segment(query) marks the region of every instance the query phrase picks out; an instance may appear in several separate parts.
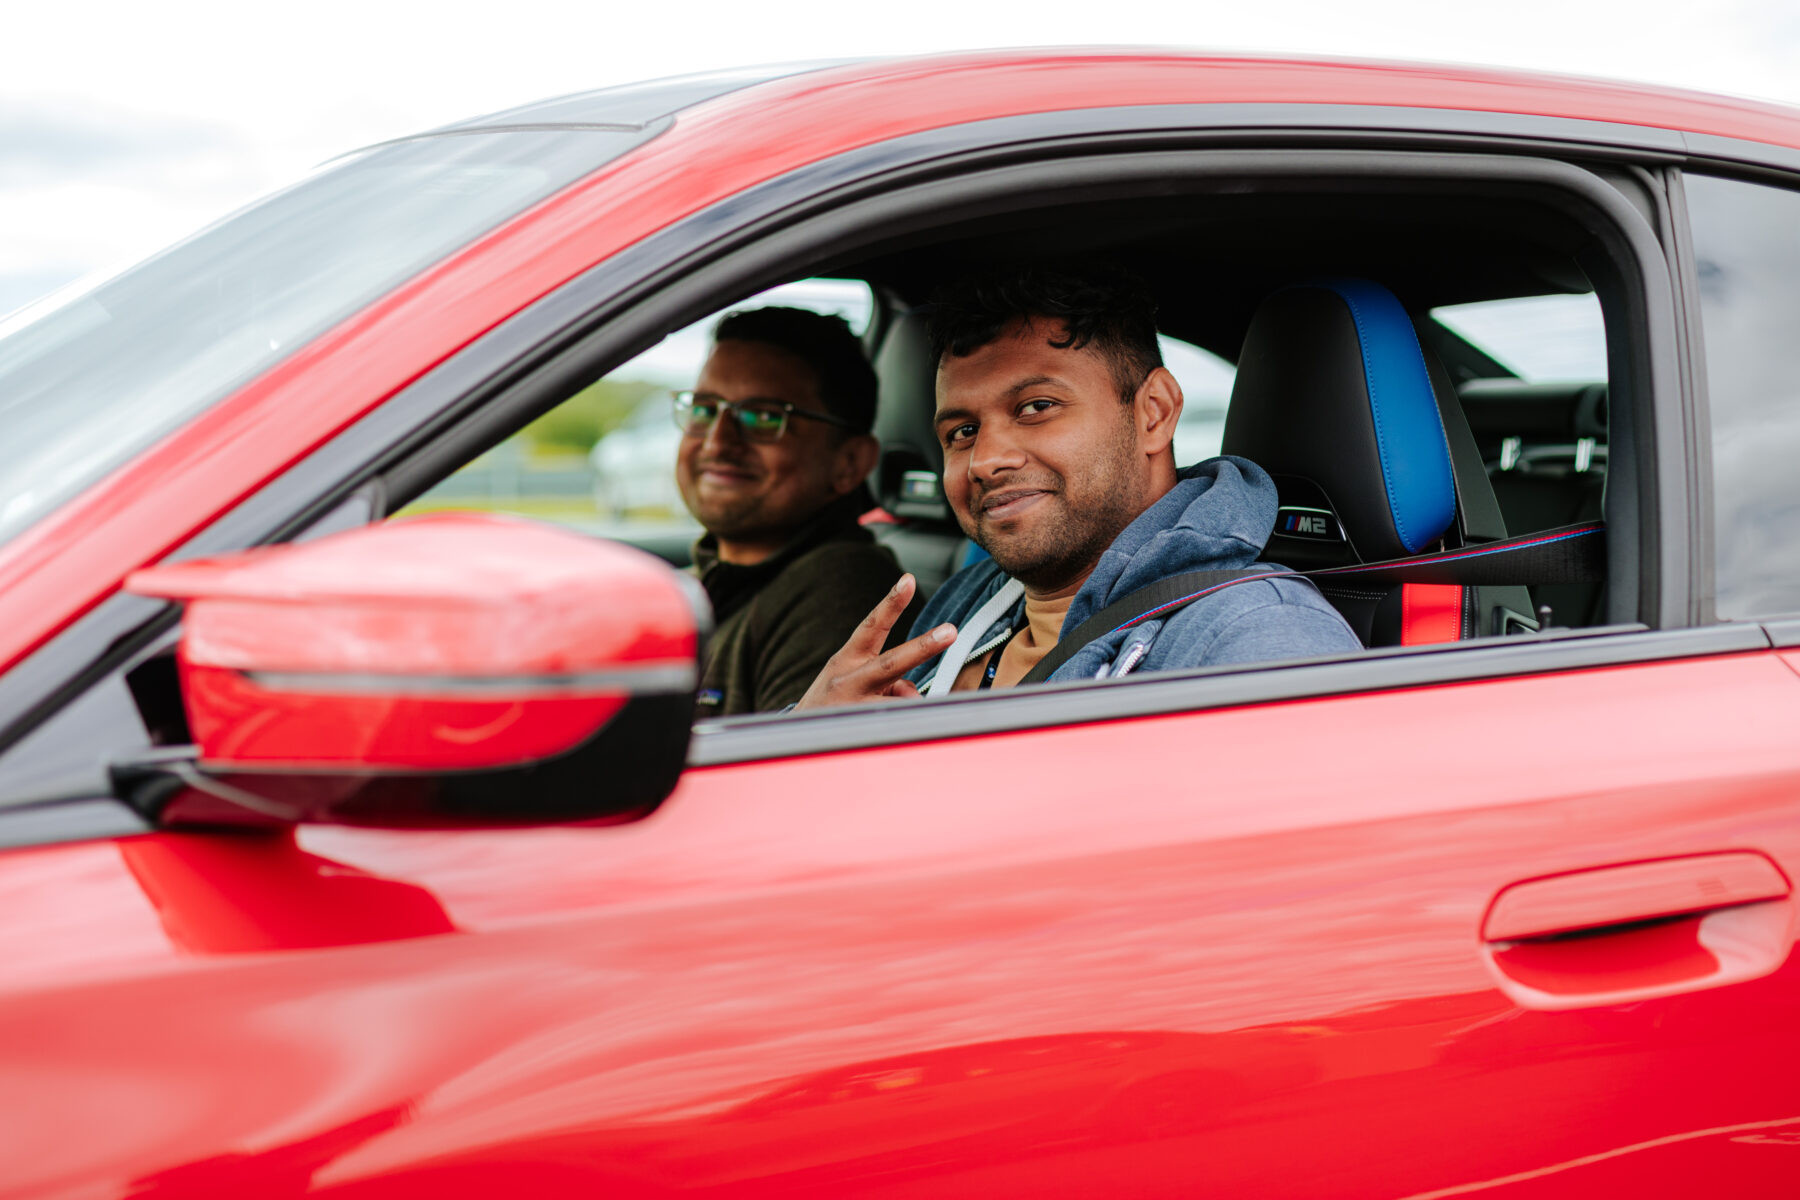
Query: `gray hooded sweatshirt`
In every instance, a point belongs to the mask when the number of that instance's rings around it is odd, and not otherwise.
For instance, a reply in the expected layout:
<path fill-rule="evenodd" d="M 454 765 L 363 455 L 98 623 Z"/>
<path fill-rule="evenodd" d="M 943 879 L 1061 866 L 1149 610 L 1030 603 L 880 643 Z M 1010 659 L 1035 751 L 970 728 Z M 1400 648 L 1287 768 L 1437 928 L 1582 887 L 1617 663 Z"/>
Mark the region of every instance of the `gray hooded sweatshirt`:
<path fill-rule="evenodd" d="M 1362 647 L 1349 625 L 1307 580 L 1277 577 L 1226 586 L 1165 617 L 1144 621 L 1090 642 L 1052 674 L 1052 682 L 1122 675 L 1135 670 L 1169 670 L 1350 652 Z M 1189 572 L 1249 568 L 1285 570 L 1256 560 L 1274 526 L 1278 501 L 1270 476 L 1254 463 L 1239 457 L 1216 457 L 1179 471 L 1177 486 L 1137 517 L 1113 542 L 1073 599 L 1062 628 L 1065 635 L 1107 605 L 1161 579 Z M 968 631 L 948 651 L 911 672 L 907 677 L 928 694 L 942 694 L 963 664 L 992 650 L 1022 620 L 1022 589 L 989 558 L 959 571 L 936 592 L 912 628 L 914 637 L 946 621 L 964 633 L 964 623 L 985 615 L 980 632 Z M 945 658 L 957 659 L 947 680 L 931 686 Z"/>

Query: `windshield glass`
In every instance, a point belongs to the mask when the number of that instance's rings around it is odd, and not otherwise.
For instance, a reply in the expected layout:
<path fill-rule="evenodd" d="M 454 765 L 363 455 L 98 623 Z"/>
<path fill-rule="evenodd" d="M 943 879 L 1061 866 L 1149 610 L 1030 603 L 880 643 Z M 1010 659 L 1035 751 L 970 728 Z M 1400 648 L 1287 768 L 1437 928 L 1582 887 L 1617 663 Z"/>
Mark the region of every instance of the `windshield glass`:
<path fill-rule="evenodd" d="M 238 213 L 108 281 L 30 306 L 0 324 L 0 540 L 6 541 L 72 496 L 344 318 L 519 211 L 649 137 L 648 131 L 580 131 L 464 133 L 407 141 L 364 151 Z"/>

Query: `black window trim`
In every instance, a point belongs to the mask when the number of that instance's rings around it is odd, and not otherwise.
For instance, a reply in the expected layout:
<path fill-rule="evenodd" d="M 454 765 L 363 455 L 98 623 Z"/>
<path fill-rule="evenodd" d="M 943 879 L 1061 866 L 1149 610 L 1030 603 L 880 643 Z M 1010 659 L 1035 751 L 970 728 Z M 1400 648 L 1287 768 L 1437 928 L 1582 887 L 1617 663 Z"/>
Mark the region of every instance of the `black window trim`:
<path fill-rule="evenodd" d="M 1614 626 L 1524 636 L 1506 641 L 1395 648 L 1332 657 L 1166 673 L 1120 682 L 1056 684 L 995 695 L 956 695 L 930 703 L 882 705 L 799 714 L 742 717 L 697 725 L 687 762 L 694 769 L 1149 717 L 1169 717 L 1212 711 L 1433 686 L 1443 686 L 1746 653 L 1800 645 L 1800 619 L 1761 625 L 1728 623 L 1662 632 Z M 81 797 L 0 809 L 0 849 L 143 834 L 152 831 L 142 817 L 119 800 Z"/>
<path fill-rule="evenodd" d="M 1711 621 L 1709 491 L 1702 490 L 1705 466 L 1695 448 L 1704 428 L 1704 378 L 1696 373 L 1695 358 L 1698 351 L 1694 314 L 1687 301 L 1691 295 L 1683 265 L 1683 214 L 1678 171 L 1666 164 L 1653 168 L 1634 166 L 1629 170 L 1640 180 L 1650 210 L 1645 214 L 1655 225 L 1662 245 L 1674 312 L 1673 345 L 1680 399 L 1679 414 L 1662 413 L 1664 436 L 1656 440 L 1657 478 L 1663 481 L 1680 478 L 1685 486 L 1685 512 L 1665 511 L 1666 532 L 1680 531 L 1679 537 L 1665 536 L 1661 542 L 1670 554 L 1680 547 L 1685 582 L 1685 622 L 1693 626 Z"/>
<path fill-rule="evenodd" d="M 850 152 L 766 182 L 675 224 L 593 268 L 449 358 L 195 537 L 170 557 L 183 558 L 289 538 L 379 473 L 411 492 L 399 460 L 428 461 L 417 452 L 453 429 L 520 425 L 531 404 L 560 394 L 654 342 L 663 330 L 717 308 L 724 274 L 781 276 L 795 261 L 785 234 L 839 218 L 858 201 L 893 195 L 896 189 L 987 175 L 994 170 L 1103 155 L 1109 166 L 1125 153 L 1203 154 L 1217 168 L 1231 148 L 1251 139 L 1258 169 L 1287 154 L 1298 172 L 1318 173 L 1322 155 L 1341 155 L 1340 169 L 1418 171 L 1428 159 L 1473 179 L 1506 175 L 1543 182 L 1543 172 L 1605 214 L 1641 258 L 1663 256 L 1657 238 L 1615 188 L 1570 162 L 1534 157 L 1532 151 L 1656 163 L 1677 157 L 1679 136 L 1653 129 L 1500 114 L 1320 105 L 1181 105 L 1050 113 L 949 127 Z M 144 644 L 173 624 L 172 609 L 120 595 L 86 616 L 0 681 L 0 747 L 10 744 L 100 677 L 129 663 Z M 1664 407 L 1672 348 L 1667 337 L 1651 329 L 1651 407 Z M 1644 272 L 1646 323 L 1673 307 L 1656 290 L 1658 272 Z M 1654 561 L 1656 514 L 1647 510 L 1644 533 Z M 1670 656 L 1712 652 L 1659 642 Z M 1679 625 L 1679 613 L 1658 613 L 1658 624 Z M 89 649 L 97 639 L 109 647 L 96 657 Z"/>
<path fill-rule="evenodd" d="M 1697 265 L 1682 170 L 1671 166 L 1665 170 L 1665 194 L 1669 211 L 1671 266 L 1680 313 L 1680 330 L 1683 346 L 1683 384 L 1687 400 L 1688 473 L 1691 515 L 1689 532 L 1692 584 L 1691 619 L 1697 625 L 1717 622 L 1714 531 L 1714 484 L 1712 466 L 1710 399 Z"/>
<path fill-rule="evenodd" d="M 1800 173 L 1800 148 L 1711 134 L 1685 133 L 1683 137 L 1685 152 L 1680 156 L 1679 163 L 1696 172 L 1733 176 L 1792 187 Z M 1796 131 L 1800 135 L 1800 119 L 1796 120 Z"/>
<path fill-rule="evenodd" d="M 1171 717 L 1252 706 L 1496 680 L 1519 680 L 1571 672 L 1750 653 L 1800 645 L 1800 619 L 1765 625 L 1727 623 L 1655 632 L 1638 626 L 1608 626 L 1438 646 L 1398 647 L 1347 655 L 1165 673 L 1112 682 L 1052 684 L 997 694 L 959 694 L 935 701 L 732 718 L 696 726 L 688 757 L 689 770 L 1141 718 Z M 74 797 L 0 809 L 0 849 L 137 835 L 154 831 L 139 814 L 120 801 L 98 797 Z"/>
<path fill-rule="evenodd" d="M 1144 717 L 1169 716 L 1273 703 L 1552 674 L 1768 650 L 1772 636 L 1757 624 L 1721 624 L 1656 632 L 1639 626 L 1606 626 L 1441 645 L 1386 648 L 1345 655 L 1174 672 L 1109 681 L 1048 684 L 997 695 L 962 693 L 928 702 L 885 704 L 804 713 L 746 716 L 699 724 L 689 754 L 690 769 Z M 1800 639 L 1800 621 L 1791 634 Z"/>

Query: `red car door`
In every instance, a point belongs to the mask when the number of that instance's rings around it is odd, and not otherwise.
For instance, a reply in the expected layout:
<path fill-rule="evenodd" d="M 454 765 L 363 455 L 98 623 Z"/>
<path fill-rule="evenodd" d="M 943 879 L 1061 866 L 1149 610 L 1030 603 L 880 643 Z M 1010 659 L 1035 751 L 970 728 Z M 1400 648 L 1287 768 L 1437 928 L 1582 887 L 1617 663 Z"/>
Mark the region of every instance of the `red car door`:
<path fill-rule="evenodd" d="M 9 972 L 0 1028 L 28 1032 L 5 1057 L 6 1093 L 31 1098 L 11 1127 L 18 1192 L 469 1194 L 503 1180 L 550 1195 L 606 1184 L 617 1194 L 1089 1194 L 1448 1195 L 1509 1183 L 1524 1194 L 1622 1194 L 1728 1181 L 1734 1194 L 1780 1194 L 1789 1176 L 1781 1149 L 1800 1126 L 1784 1080 L 1797 1061 L 1788 887 L 1800 854 L 1790 800 L 1800 767 L 1786 712 L 1798 681 L 1773 653 L 1742 652 L 1184 713 L 1210 681 L 1156 683 L 1166 715 L 693 768 L 657 815 L 628 827 L 442 835 L 304 830 L 297 848 L 192 833 L 10 853 L 0 874 Z M 1544 879 L 1572 880 L 1511 909 L 1509 938 L 1483 938 L 1503 891 Z M 1673 861 L 1664 879 L 1584 887 L 1580 874 Z M 248 912 L 256 930 L 196 928 L 195 912 Z M 697 755 L 738 756 L 752 730 L 738 730 Z M 1691 651 L 1723 651 L 1734 633 L 1687 634 Z M 1470 746 L 1469 729 L 1519 730 L 1502 745 Z"/>

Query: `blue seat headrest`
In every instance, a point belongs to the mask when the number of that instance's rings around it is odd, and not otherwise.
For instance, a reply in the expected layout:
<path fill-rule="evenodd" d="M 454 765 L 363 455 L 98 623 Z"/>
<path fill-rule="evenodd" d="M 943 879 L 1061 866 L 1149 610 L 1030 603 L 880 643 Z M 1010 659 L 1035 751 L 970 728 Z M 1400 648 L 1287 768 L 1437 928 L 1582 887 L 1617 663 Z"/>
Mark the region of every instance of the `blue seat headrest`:
<path fill-rule="evenodd" d="M 1430 373 L 1412 322 L 1398 299 L 1382 285 L 1359 278 L 1324 278 L 1281 289 L 1267 298 L 1254 316 L 1240 356 L 1223 438 L 1223 452 L 1251 458 L 1275 476 L 1283 505 L 1269 557 L 1299 565 L 1334 561 L 1377 561 L 1419 553 L 1442 537 L 1456 517 L 1456 489 L 1450 454 Z"/>

